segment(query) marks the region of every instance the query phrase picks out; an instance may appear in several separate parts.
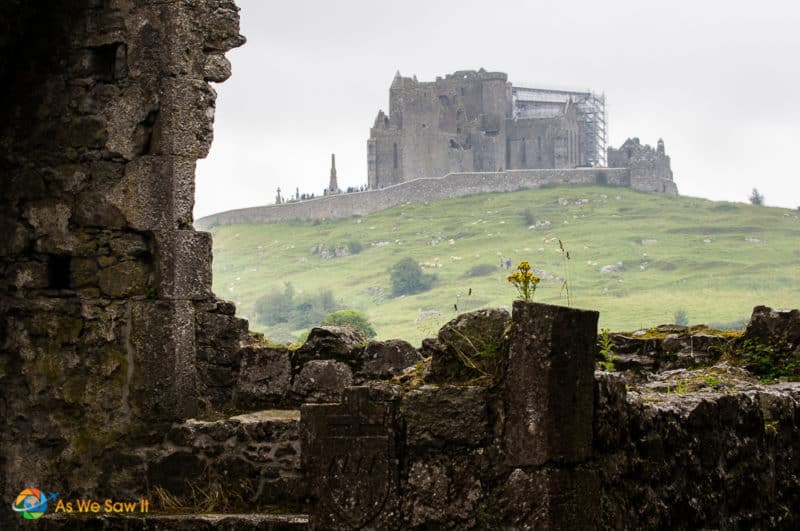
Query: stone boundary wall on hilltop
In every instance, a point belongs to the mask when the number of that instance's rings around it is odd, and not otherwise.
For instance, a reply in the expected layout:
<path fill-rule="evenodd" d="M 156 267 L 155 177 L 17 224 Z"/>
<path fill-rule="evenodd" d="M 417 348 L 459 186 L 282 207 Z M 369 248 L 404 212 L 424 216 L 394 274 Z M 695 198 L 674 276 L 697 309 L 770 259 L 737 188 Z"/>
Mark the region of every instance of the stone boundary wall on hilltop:
<path fill-rule="evenodd" d="M 343 194 L 278 205 L 269 205 L 228 211 L 197 219 L 194 225 L 199 229 L 208 229 L 218 225 L 275 223 L 296 220 L 340 219 L 369 214 L 407 203 L 416 203 L 488 193 L 509 192 L 557 184 L 607 184 L 615 186 L 630 186 L 630 174 L 627 168 L 585 168 L 557 170 L 512 170 L 501 172 L 452 173 L 440 178 L 423 178 L 375 190 Z"/>

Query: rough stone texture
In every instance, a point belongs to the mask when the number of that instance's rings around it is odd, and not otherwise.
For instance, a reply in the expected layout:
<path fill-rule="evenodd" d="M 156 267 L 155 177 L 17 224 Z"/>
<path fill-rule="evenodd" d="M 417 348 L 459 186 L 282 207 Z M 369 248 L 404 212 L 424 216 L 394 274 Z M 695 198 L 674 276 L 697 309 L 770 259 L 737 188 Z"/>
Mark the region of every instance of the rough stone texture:
<path fill-rule="evenodd" d="M 754 309 L 743 338 L 757 341 L 763 344 L 782 343 L 791 351 L 800 354 L 800 310 L 776 310 L 763 306 L 758 306 Z"/>
<path fill-rule="evenodd" d="M 0 285 L 0 403 L 4 413 L 0 421 L 0 466 L 0 499 L 12 499 L 23 485 L 41 485 L 66 495 L 101 496 L 112 491 L 141 493 L 143 462 L 127 448 L 162 436 L 157 426 L 195 411 L 198 396 L 194 381 L 195 309 L 192 304 L 164 299 L 214 299 L 208 290 L 208 257 L 189 264 L 166 254 L 185 252 L 187 245 L 156 246 L 156 230 L 161 241 L 195 241 L 193 235 L 169 233 L 191 230 L 194 161 L 207 153 L 214 105 L 213 92 L 206 80 L 226 77 L 224 51 L 244 42 L 238 33 L 238 10 L 231 0 L 156 2 L 145 0 L 75 0 L 43 3 L 6 0 L 0 3 L 0 195 L 0 270 L 5 278 Z M 0 511 L 0 529 L 12 515 L 5 504 Z"/>
<path fill-rule="evenodd" d="M 402 374 L 404 370 L 414 365 L 423 358 L 410 343 L 402 340 L 390 340 L 386 341 L 371 341 L 366 345 L 363 355 L 363 365 L 357 376 L 363 379 L 385 379 Z"/>
<path fill-rule="evenodd" d="M 148 485 L 164 487 L 170 494 L 186 500 L 190 498 L 193 485 L 208 488 L 212 485 L 223 488 L 229 498 L 229 510 L 249 510 L 256 506 L 284 504 L 303 504 L 308 494 L 306 482 L 300 471 L 299 411 L 285 410 L 264 410 L 216 421 L 190 420 L 172 427 L 163 444 L 149 450 Z"/>
<path fill-rule="evenodd" d="M 396 444 L 395 403 L 377 399 L 367 387 L 355 387 L 349 389 L 341 405 L 304 405 L 301 409 L 301 426 L 302 460 L 309 477 L 314 506 L 311 515 L 311 528 L 334 530 L 360 528 L 389 529 L 398 526 L 397 509 L 398 469 Z"/>
<path fill-rule="evenodd" d="M 353 379 L 350 367 L 343 363 L 333 360 L 311 360 L 304 364 L 300 373 L 295 377 L 291 391 L 291 397 L 297 403 L 331 403 L 340 401 L 346 388 L 352 385 Z"/>
<path fill-rule="evenodd" d="M 504 309 L 487 309 L 464 313 L 444 325 L 438 333 L 436 344 L 429 342 L 422 349 L 432 356 L 429 380 L 433 382 L 475 378 L 481 374 L 467 366 L 459 359 L 464 357 L 491 356 L 500 359 L 505 348 L 506 341 L 505 337 L 510 321 L 510 314 Z"/>
<path fill-rule="evenodd" d="M 690 327 L 671 325 L 660 325 L 653 330 L 660 336 L 654 337 L 639 337 L 636 332 L 632 334 L 622 333 L 613 333 L 608 336 L 613 343 L 614 363 L 615 370 L 628 372 L 630 377 L 634 379 L 645 377 L 647 372 L 656 372 L 709 365 L 716 363 L 720 357 L 724 346 L 731 338 L 724 335 L 711 333 L 702 327 Z"/>
<path fill-rule="evenodd" d="M 800 469 L 800 384 L 782 384 L 771 386 L 756 386 L 751 390 L 734 393 L 697 393 L 641 396 L 637 393 L 626 393 L 624 380 L 608 374 L 597 375 L 593 460 L 600 473 L 600 509 L 598 527 L 610 529 L 631 528 L 794 529 L 800 525 L 797 512 L 791 509 L 800 502 L 800 484 L 797 480 Z"/>
<path fill-rule="evenodd" d="M 235 308 L 234 304 L 221 301 L 215 301 L 210 303 L 205 302 L 196 304 L 196 329 L 198 386 L 202 397 L 212 409 L 222 407 L 231 401 L 234 389 L 240 370 L 242 353 L 241 349 L 249 340 L 247 322 L 234 316 Z"/>
<path fill-rule="evenodd" d="M 599 479 L 596 471 L 584 468 L 562 469 L 548 467 L 527 472 L 521 468 L 513 470 L 506 481 L 494 494 L 491 507 L 495 510 L 488 516 L 492 528 L 517 529 L 589 530 L 598 528 L 597 523 L 599 515 Z"/>
<path fill-rule="evenodd" d="M 291 386 L 291 373 L 290 354 L 288 350 L 275 348 L 248 347 L 241 350 L 241 366 L 233 395 L 234 402 L 237 406 L 249 409 L 278 405 L 286 399 Z"/>
<path fill-rule="evenodd" d="M 351 327 L 324 326 L 312 328 L 306 341 L 298 350 L 294 351 L 292 358 L 293 372 L 298 373 L 308 360 L 316 360 L 333 359 L 341 361 L 356 368 L 361 364 L 363 351 L 366 344 L 366 338 L 363 333 Z"/>
<path fill-rule="evenodd" d="M 159 297 L 165 299 L 209 300 L 212 296 L 211 289 L 212 276 L 211 271 L 211 251 L 212 243 L 210 234 L 188 230 L 160 231 L 155 233 L 156 276 L 159 289 Z"/>
<path fill-rule="evenodd" d="M 512 466 L 542 465 L 549 462 L 573 462 L 585 460 L 591 453 L 593 396 L 592 392 L 594 364 L 593 356 L 597 331 L 598 312 L 517 301 L 514 303 L 505 380 L 506 396 L 506 411 L 504 441 L 507 463 Z"/>
<path fill-rule="evenodd" d="M 131 374 L 131 406 L 135 415 L 143 422 L 153 423 L 163 420 L 173 421 L 197 414 L 198 400 L 195 360 L 194 310 L 189 301 L 136 301 L 131 303 L 131 329 L 129 341 L 133 350 Z"/>
<path fill-rule="evenodd" d="M 629 186 L 629 170 L 625 168 L 611 168 L 605 169 L 580 168 L 576 169 L 541 170 L 510 170 L 498 172 L 451 173 L 442 177 L 430 177 L 420 178 L 376 190 L 361 192 L 331 195 L 310 200 L 233 210 L 215 214 L 196 220 L 195 225 L 204 230 L 222 225 L 260 223 L 276 223 L 298 219 L 307 220 L 339 219 L 366 215 L 407 203 L 419 203 L 486 193 L 508 192 L 541 187 L 547 185 L 578 184 L 606 184 L 614 186 Z"/>
<path fill-rule="evenodd" d="M 487 404 L 487 391 L 485 387 L 467 386 L 429 386 L 408 392 L 404 397 L 402 403 L 402 411 L 407 429 L 406 444 L 414 448 L 436 450 L 448 446 L 475 447 L 485 443 L 489 425 L 489 414 Z"/>

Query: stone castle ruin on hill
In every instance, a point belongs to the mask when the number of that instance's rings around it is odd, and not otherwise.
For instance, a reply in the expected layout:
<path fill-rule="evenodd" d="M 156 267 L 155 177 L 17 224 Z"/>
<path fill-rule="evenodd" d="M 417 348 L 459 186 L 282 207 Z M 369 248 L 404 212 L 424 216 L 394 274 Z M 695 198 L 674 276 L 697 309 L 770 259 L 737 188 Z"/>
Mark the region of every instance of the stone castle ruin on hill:
<path fill-rule="evenodd" d="M 642 192 L 678 195 L 663 140 L 659 139 L 656 148 L 641 144 L 638 138 L 630 138 L 618 149 L 607 147 L 605 97 L 589 91 L 583 92 L 517 87 L 508 82 L 506 73 L 481 70 L 462 70 L 428 83 L 396 74 L 389 90 L 389 113 L 378 112 L 367 141 L 367 186 L 340 195 L 333 164 L 330 182 L 322 197 L 304 196 L 270 205 L 241 209 L 215 214 L 198 220 L 199 227 L 237 223 L 265 223 L 295 220 L 318 220 L 364 215 L 405 203 L 416 203 L 483 193 L 506 192 L 555 184 L 603 184 L 628 187 Z"/>
<path fill-rule="evenodd" d="M 757 307 L 741 338 L 696 327 L 673 326 L 607 337 L 617 356 L 615 373 L 598 370 L 597 312 L 515 300 L 513 311 L 485 309 L 458 316 L 417 347 L 401 340 L 371 341 L 349 327 L 314 327 L 302 346 L 276 345 L 250 330 L 233 305 L 212 293 L 211 235 L 193 228 L 194 167 L 211 145 L 215 95 L 210 85 L 232 75 L 225 52 L 243 44 L 237 7 L 232 0 L 71 0 L 63 2 L 0 1 L 0 313 L 0 530 L 210 530 L 758 529 L 800 529 L 800 382 L 766 384 L 737 355 L 779 353 L 796 372 L 800 358 L 800 312 Z M 106 499 L 134 504 L 133 514 L 106 513 Z M 95 500 L 99 511 L 80 513 L 75 500 Z M 520 172 L 575 170 L 506 170 L 500 177 L 523 182 Z M 59 511 L 57 501 L 73 504 L 72 512 Z M 478 188 L 483 174 L 471 172 L 472 183 Z M 396 190 L 423 179 L 375 191 Z M 609 181 L 625 176 L 607 169 Z"/>

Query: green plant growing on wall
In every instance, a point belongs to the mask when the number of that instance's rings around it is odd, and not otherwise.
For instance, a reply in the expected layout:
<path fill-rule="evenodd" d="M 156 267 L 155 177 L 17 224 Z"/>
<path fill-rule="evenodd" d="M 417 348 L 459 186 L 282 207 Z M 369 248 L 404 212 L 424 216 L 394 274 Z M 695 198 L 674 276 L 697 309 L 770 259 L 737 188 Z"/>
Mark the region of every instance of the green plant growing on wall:
<path fill-rule="evenodd" d="M 526 261 L 522 261 L 517 267 L 515 272 L 508 276 L 507 280 L 517 289 L 520 299 L 524 301 L 532 301 L 536 288 L 541 279 L 532 273 L 530 264 Z"/>
<path fill-rule="evenodd" d="M 773 382 L 781 378 L 785 378 L 791 381 L 800 381 L 800 355 L 793 353 L 787 345 L 782 343 L 765 344 L 753 339 L 746 339 L 739 344 L 733 347 L 729 355 L 733 362 L 743 367 L 757 376 L 763 381 Z"/>
<path fill-rule="evenodd" d="M 611 372 L 615 370 L 614 362 L 618 356 L 613 353 L 614 344 L 612 339 L 610 338 L 609 329 L 605 328 L 601 328 L 601 333 L 598 339 L 599 352 L 602 358 L 603 359 L 598 362 L 603 370 Z"/>

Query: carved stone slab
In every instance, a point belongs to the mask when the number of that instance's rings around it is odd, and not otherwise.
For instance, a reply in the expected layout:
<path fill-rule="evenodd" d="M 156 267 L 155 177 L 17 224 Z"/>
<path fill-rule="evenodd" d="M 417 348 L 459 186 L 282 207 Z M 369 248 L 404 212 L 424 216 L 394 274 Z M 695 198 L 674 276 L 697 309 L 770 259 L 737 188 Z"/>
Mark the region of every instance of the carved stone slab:
<path fill-rule="evenodd" d="M 303 465 L 310 480 L 314 503 L 311 513 L 311 528 L 330 530 L 367 529 L 390 529 L 396 527 L 399 517 L 397 511 L 398 459 L 396 454 L 395 405 L 390 402 L 383 402 L 370 397 L 370 390 L 365 387 L 352 387 L 347 390 L 342 404 L 308 404 L 301 407 L 301 429 Z"/>

